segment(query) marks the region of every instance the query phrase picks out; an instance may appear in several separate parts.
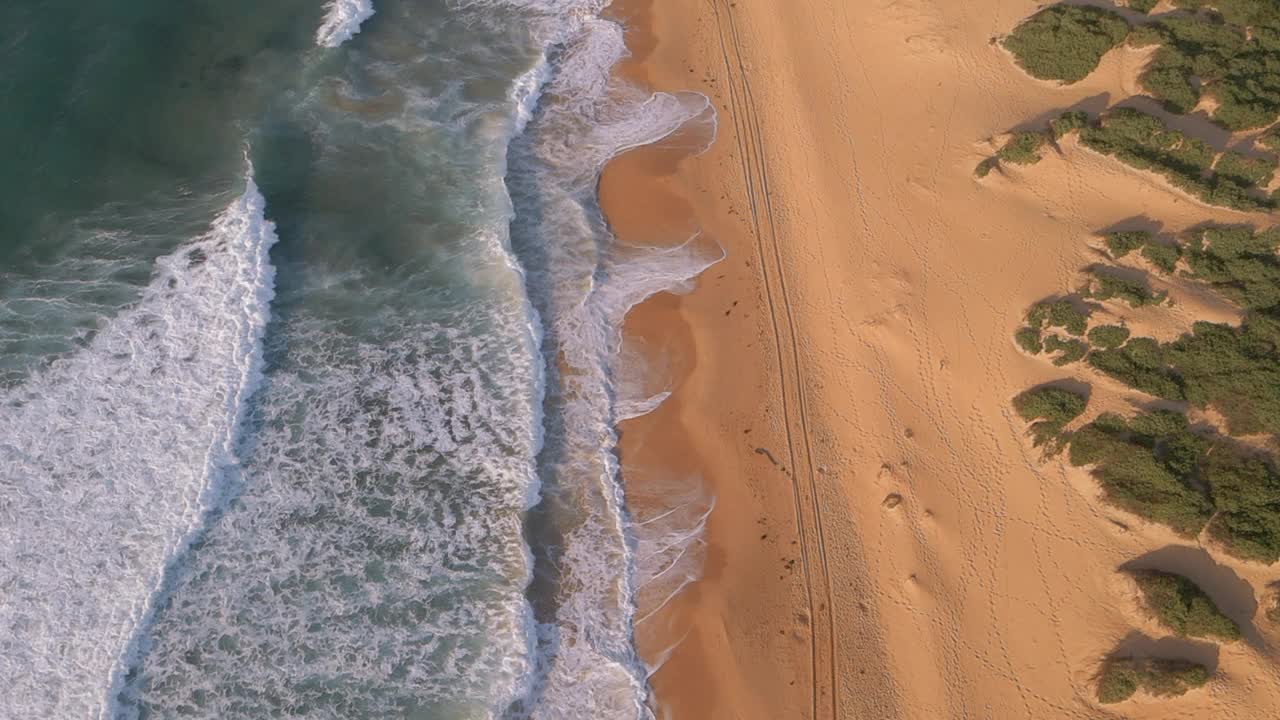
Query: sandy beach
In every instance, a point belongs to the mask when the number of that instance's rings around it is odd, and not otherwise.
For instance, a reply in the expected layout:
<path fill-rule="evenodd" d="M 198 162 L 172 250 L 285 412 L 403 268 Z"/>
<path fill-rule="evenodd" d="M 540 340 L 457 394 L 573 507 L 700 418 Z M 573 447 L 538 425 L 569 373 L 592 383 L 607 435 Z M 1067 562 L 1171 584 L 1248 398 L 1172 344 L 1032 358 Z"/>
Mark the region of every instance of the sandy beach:
<path fill-rule="evenodd" d="M 1170 234 L 1207 221 L 1271 223 L 1269 219 L 1203 206 L 1158 180 L 1066 142 L 1035 167 L 1002 170 L 979 182 L 972 171 L 1010 129 L 1037 128 L 1067 108 L 1097 112 L 1121 102 L 1159 113 L 1154 103 L 1132 98 L 1144 53 L 1116 50 L 1085 80 L 1068 88 L 1032 80 L 993 42 L 1036 9 L 1020 0 L 951 4 L 914 0 L 818 0 L 797 4 L 653 0 L 620 4 L 634 58 L 620 72 L 657 90 L 704 92 L 719 111 L 719 138 L 709 152 L 692 158 L 674 148 L 633 151 L 608 167 L 600 191 L 621 239 L 645 245 L 682 228 L 698 228 L 727 252 L 688 295 L 655 297 L 628 317 L 627 333 L 672 359 L 673 396 L 653 414 L 624 423 L 621 452 L 628 493 L 656 477 L 696 477 L 717 500 L 706 527 L 703 577 L 636 631 L 645 660 L 662 663 L 652 678 L 661 718 L 1251 718 L 1280 716 L 1275 627 L 1262 620 L 1256 593 L 1277 578 L 1267 567 L 1226 559 L 1101 503 L 1093 479 L 1032 447 L 1009 399 L 1031 386 L 1078 375 L 1019 352 L 1010 338 L 1029 304 L 1078 286 L 1081 270 L 1098 259 L 1098 230 L 1145 223 Z M 1141 618 L 1115 569 L 1135 560 L 1228 586 L 1225 612 L 1251 627 L 1247 642 L 1221 646 L 1162 638 Z M 1116 648 L 1188 656 L 1216 671 L 1209 686 L 1176 699 L 1141 699 L 1103 708 L 1092 690 L 1100 661 Z M 1131 326 L 1162 337 L 1176 336 L 1195 318 L 1233 319 L 1233 310 L 1182 287 L 1170 287 L 1173 310 L 1125 317 Z M 1145 398 L 1107 378 L 1091 376 L 1090 413 L 1145 407 Z M 1221 132 L 1205 139 L 1221 151 L 1232 139 Z M 1200 121 L 1164 115 L 1175 127 Z"/>

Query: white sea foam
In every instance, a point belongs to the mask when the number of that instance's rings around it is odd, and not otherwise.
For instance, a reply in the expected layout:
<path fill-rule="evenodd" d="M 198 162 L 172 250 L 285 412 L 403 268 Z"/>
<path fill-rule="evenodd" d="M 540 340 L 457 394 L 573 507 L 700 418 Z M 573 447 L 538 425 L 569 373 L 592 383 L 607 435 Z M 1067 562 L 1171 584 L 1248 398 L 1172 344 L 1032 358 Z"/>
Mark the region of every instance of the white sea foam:
<path fill-rule="evenodd" d="M 137 304 L 106 323 L 87 348 L 54 364 L 0 397 L 0 585 L 5 591 L 1 605 L 0 704 L 13 717 L 89 718 L 105 716 L 133 653 L 139 625 L 149 614 L 166 567 L 182 552 L 202 517 L 218 496 L 221 481 L 236 473 L 235 443 L 240 420 L 260 374 L 262 337 L 273 292 L 273 274 L 267 252 L 276 239 L 273 225 L 263 217 L 263 198 L 249 177 L 245 192 L 219 216 L 208 233 L 157 261 L 154 277 Z"/>
<path fill-rule="evenodd" d="M 319 320 L 291 321 L 273 341 L 292 348 L 285 361 L 269 375 L 255 404 L 254 435 L 244 454 L 245 491 L 210 530 L 177 579 L 171 601 L 154 626 L 133 694 L 153 716 L 170 718 L 195 705 L 217 718 L 268 718 L 278 705 L 313 708 L 310 717 L 402 717 L 416 710 L 428 717 L 478 717 L 524 693 L 531 661 L 529 609 L 521 592 L 530 572 L 521 527 L 536 446 L 529 420 L 535 411 L 534 367 L 515 338 L 522 320 L 516 313 L 480 303 L 428 322 L 412 306 L 371 319 L 397 329 L 381 343 L 362 342 Z M 368 283 L 378 299 L 390 303 L 400 292 L 381 293 Z"/>
<path fill-rule="evenodd" d="M 337 47 L 359 33 L 363 23 L 375 14 L 372 0 L 330 0 L 326 5 L 325 17 L 316 33 L 316 41 L 319 46 L 332 48 Z"/>
<path fill-rule="evenodd" d="M 637 599 L 648 602 L 647 588 L 677 590 L 681 583 L 666 586 L 666 579 L 697 572 L 699 516 L 693 509 L 634 527 L 628 521 L 614 453 L 617 420 L 655 408 L 666 391 L 639 394 L 616 387 L 623 318 L 632 307 L 657 292 L 681 290 L 724 253 L 696 238 L 675 247 L 623 248 L 615 246 L 593 200 L 599 175 L 606 161 L 628 149 L 659 141 L 693 124 L 705 124 L 704 143 L 714 132 L 714 112 L 705 96 L 694 93 L 649 95 L 612 79 L 611 69 L 626 53 L 621 27 L 597 17 L 605 2 L 514 2 L 546 14 L 534 25 L 557 50 L 543 102 L 524 139 L 513 147 L 512 195 L 517 199 L 518 248 L 528 272 L 530 292 L 547 326 L 546 358 L 560 418 L 559 436 L 547 438 L 555 450 L 543 473 L 555 483 L 545 492 L 557 522 L 566 527 L 551 560 L 558 574 L 554 616 L 541 618 L 538 664 L 530 696 L 511 710 L 514 717 L 625 720 L 652 717 L 646 703 L 648 670 L 637 658 L 632 641 Z"/>

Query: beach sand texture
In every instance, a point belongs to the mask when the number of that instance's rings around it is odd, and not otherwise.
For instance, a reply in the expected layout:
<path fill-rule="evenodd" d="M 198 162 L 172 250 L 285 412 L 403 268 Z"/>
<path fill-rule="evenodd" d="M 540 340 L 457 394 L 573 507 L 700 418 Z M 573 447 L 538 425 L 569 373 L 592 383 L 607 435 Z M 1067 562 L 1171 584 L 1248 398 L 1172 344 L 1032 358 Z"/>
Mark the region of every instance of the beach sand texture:
<path fill-rule="evenodd" d="M 1161 181 L 1066 141 L 1035 167 L 1005 169 L 979 181 L 972 171 L 1009 129 L 1037 129 L 1066 108 L 1100 111 L 1119 102 L 1159 113 L 1154 103 L 1132 98 L 1146 53 L 1118 49 L 1086 80 L 1066 88 L 1031 79 L 993 42 L 1038 8 L 1025 0 L 805 0 L 658 0 L 620 4 L 634 57 L 621 72 L 661 90 L 696 89 L 710 96 L 719 112 L 719 139 L 707 153 L 691 158 L 681 144 L 630 152 L 610 165 L 601 184 L 602 199 L 621 240 L 641 244 L 683 238 L 698 227 L 728 253 L 687 296 L 657 296 L 627 318 L 627 335 L 666 361 L 674 395 L 654 413 L 623 423 L 621 458 L 630 496 L 664 482 L 703 483 L 717 503 L 706 527 L 702 578 L 636 628 L 642 655 L 659 666 L 652 678 L 661 718 L 711 718 L 1148 718 L 1280 718 L 1279 632 L 1259 608 L 1275 570 L 1212 555 L 1165 530 L 1102 504 L 1094 480 L 1033 448 L 1009 399 L 1030 386 L 1073 376 L 1092 383 L 1089 413 L 1145 407 L 1149 399 L 1077 366 L 1063 369 L 1019 352 L 1011 337 L 1031 303 L 1079 286 L 1082 269 L 1098 260 L 1100 228 L 1153 226 L 1172 233 L 1209 220 L 1271 224 L 1267 218 L 1205 207 Z M 1171 639 L 1142 617 L 1115 569 L 1134 559 L 1203 580 L 1229 615 L 1247 629 L 1245 641 L 1221 645 Z M 1197 660 L 1216 672 L 1207 686 L 1176 699 L 1140 698 L 1104 708 L 1094 698 L 1099 662 L 1116 648 Z M 1120 313 L 1135 330 L 1172 338 L 1197 318 L 1234 319 L 1236 311 L 1181 284 L 1171 286 L 1174 308 Z M 1222 150 L 1231 138 L 1202 119 L 1162 116 Z"/>

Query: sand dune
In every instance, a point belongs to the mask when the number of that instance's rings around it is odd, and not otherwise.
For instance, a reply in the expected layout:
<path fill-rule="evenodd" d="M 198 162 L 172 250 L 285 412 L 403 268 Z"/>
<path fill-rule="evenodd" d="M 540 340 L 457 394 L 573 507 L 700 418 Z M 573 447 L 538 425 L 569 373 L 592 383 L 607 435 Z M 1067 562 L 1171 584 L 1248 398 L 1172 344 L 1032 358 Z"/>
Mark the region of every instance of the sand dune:
<path fill-rule="evenodd" d="M 1078 286 L 1083 269 L 1098 261 L 1098 230 L 1144 226 L 1172 234 L 1209 220 L 1270 224 L 1270 219 L 1205 206 L 1151 174 L 1132 170 L 1067 140 L 1034 167 L 1008 167 L 979 181 L 972 172 L 1005 131 L 1042 126 L 1064 109 L 1131 105 L 1146 51 L 1116 50 L 1085 80 L 1068 88 L 1033 80 L 993 41 L 1036 9 L 1024 0 L 943 3 L 921 0 L 677 3 L 623 4 L 637 58 L 623 71 L 660 89 L 705 91 L 720 111 L 720 140 L 702 157 L 651 149 L 623 157 L 606 172 L 602 194 L 622 238 L 644 241 L 653 216 L 677 227 L 697 227 L 728 250 L 688 297 L 659 297 L 629 317 L 628 332 L 678 359 L 677 393 L 655 413 L 624 424 L 623 459 L 629 482 L 664 470 L 704 481 L 718 502 L 707 527 L 704 577 L 637 633 L 646 657 L 665 660 L 652 679 L 659 705 L 670 718 L 1252 718 L 1280 716 L 1277 632 L 1246 588 L 1261 592 L 1277 575 L 1268 568 L 1209 555 L 1166 530 L 1102 504 L 1094 480 L 1033 448 L 1009 399 L 1026 388 L 1073 377 L 1093 385 L 1089 413 L 1149 406 L 1151 399 L 1079 368 L 1065 370 L 1019 352 L 1011 337 L 1028 305 Z M 1164 639 L 1139 615 L 1116 570 L 1135 559 L 1216 581 L 1224 606 L 1246 629 L 1247 641 L 1221 647 Z M 1207 687 L 1173 700 L 1140 699 L 1102 708 L 1093 697 L 1099 661 L 1118 647 L 1146 654 L 1188 653 L 1217 671 Z M 1190 287 L 1173 283 L 1174 308 L 1104 310 L 1157 337 L 1174 337 L 1198 317 L 1234 321 L 1239 311 Z M 1232 139 L 1199 117 L 1169 118 L 1222 150 Z"/>

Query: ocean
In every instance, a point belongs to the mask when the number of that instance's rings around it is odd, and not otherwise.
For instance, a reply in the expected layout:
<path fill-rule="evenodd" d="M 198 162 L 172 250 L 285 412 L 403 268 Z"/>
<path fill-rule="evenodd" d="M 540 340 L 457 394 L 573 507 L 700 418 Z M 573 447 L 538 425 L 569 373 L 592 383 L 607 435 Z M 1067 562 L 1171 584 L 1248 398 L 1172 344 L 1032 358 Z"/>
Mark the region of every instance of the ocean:
<path fill-rule="evenodd" d="M 600 171 L 611 157 L 695 124 L 714 129 L 715 111 L 698 93 L 654 94 L 624 84 L 609 73 L 626 52 L 620 25 L 603 17 L 606 0 L 98 0 L 13 0 L 0 6 L 0 131 L 7 153 L 0 170 L 0 264 L 0 718 L 415 718 L 652 718 L 646 667 L 634 650 L 634 627 L 697 573 L 688 563 L 710 504 L 672 493 L 669 511 L 632 512 L 618 472 L 616 422 L 654 409 L 667 394 L 652 384 L 619 330 L 627 310 L 653 293 L 681 290 L 722 255 L 694 238 L 656 238 L 649 249 L 616 244 L 595 198 Z"/>

